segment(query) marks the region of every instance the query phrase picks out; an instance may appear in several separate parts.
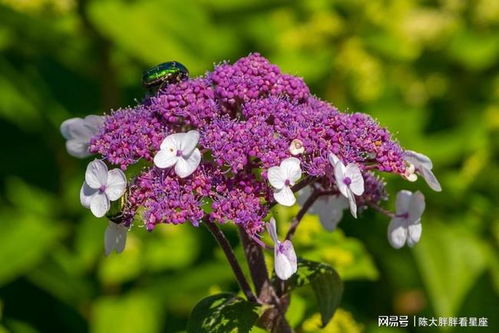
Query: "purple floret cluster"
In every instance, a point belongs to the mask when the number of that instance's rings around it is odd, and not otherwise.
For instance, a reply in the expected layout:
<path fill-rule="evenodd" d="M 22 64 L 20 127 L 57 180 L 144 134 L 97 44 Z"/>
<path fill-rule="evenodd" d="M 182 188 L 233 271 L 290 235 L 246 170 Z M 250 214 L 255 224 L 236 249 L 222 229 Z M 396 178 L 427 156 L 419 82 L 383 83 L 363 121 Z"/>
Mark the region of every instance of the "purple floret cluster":
<path fill-rule="evenodd" d="M 255 53 L 239 60 L 233 65 L 227 64 L 223 64 L 216 67 L 214 71 L 206 76 L 214 84 L 217 101 L 222 107 L 234 111 L 242 107 L 245 103 L 256 100 L 273 96 L 287 99 L 297 103 L 305 102 L 310 95 L 309 89 L 302 79 L 297 77 L 281 73 L 278 67 L 272 64 L 266 59 Z"/>
<path fill-rule="evenodd" d="M 197 225 L 205 218 L 218 223 L 232 222 L 242 227 L 252 236 L 262 232 L 265 219 L 273 202 L 272 189 L 266 178 L 268 169 L 279 164 L 282 160 L 292 156 L 289 148 L 292 140 L 298 140 L 303 144 L 304 152 L 296 156 L 300 161 L 303 171 L 303 181 L 315 182 L 330 193 L 338 193 L 332 178 L 333 169 L 327 155 L 332 152 L 345 163 L 356 163 L 362 172 L 366 189 L 359 202 L 363 206 L 386 199 L 383 180 L 372 172 L 379 171 L 403 174 L 406 169 L 402 148 L 391 137 L 389 132 L 368 115 L 357 113 L 351 114 L 345 113 L 311 95 L 307 86 L 301 78 L 281 73 L 279 68 L 258 54 L 251 54 L 232 64 L 222 63 L 204 76 L 168 85 L 154 96 L 148 97 L 138 106 L 115 111 L 108 115 L 99 134 L 91 140 L 90 152 L 101 154 L 106 161 L 125 170 L 139 161 L 146 161 L 144 168 L 130 181 L 125 214 L 131 218 L 139 212 L 148 231 L 160 223 L 178 224 L 188 222 Z M 203 155 L 198 169 L 188 177 L 181 179 L 170 169 L 159 169 L 151 162 L 168 134 L 184 132 L 196 129 L 200 135 L 198 147 Z"/>
<path fill-rule="evenodd" d="M 146 101 L 147 106 L 150 111 L 159 115 L 166 125 L 170 128 L 180 129 L 189 126 L 193 128 L 197 128 L 205 126 L 220 115 L 220 109 L 215 98 L 215 91 L 211 81 L 204 78 L 195 78 L 175 84 L 169 85 L 157 95 L 152 97 Z"/>
<path fill-rule="evenodd" d="M 264 182 L 260 181 L 253 175 L 248 174 L 229 179 L 223 175 L 217 177 L 215 189 L 216 191 L 212 207 L 213 210 L 210 215 L 211 221 L 220 222 L 232 221 L 236 224 L 241 226 L 251 235 L 257 234 L 263 230 L 263 220 L 266 216 L 269 209 L 267 205 L 262 204 L 262 200 L 268 202 L 271 197 L 271 192 L 268 186 Z"/>
<path fill-rule="evenodd" d="M 201 145 L 211 151 L 216 164 L 221 167 L 228 166 L 233 173 L 237 173 L 246 169 L 251 169 L 256 166 L 267 168 L 272 166 L 278 164 L 280 160 L 289 156 L 288 148 L 290 141 L 283 137 L 275 137 L 275 127 L 258 118 L 249 118 L 246 120 L 235 120 L 228 117 L 223 117 L 214 121 L 207 126 L 201 141 Z"/>
<path fill-rule="evenodd" d="M 90 143 L 90 152 L 99 154 L 103 156 L 111 163 L 119 166 L 124 170 L 130 165 L 136 163 L 141 159 L 152 161 L 155 151 L 157 151 L 162 141 L 169 131 L 168 127 L 160 116 L 145 106 L 140 105 L 134 108 L 128 108 L 115 111 L 109 116 L 106 119 L 99 135 L 93 138 Z"/>
<path fill-rule="evenodd" d="M 211 195 L 211 179 L 205 175 L 204 171 L 200 169 L 195 172 L 189 179 L 181 179 L 166 171 L 153 167 L 138 176 L 135 181 L 130 196 L 131 200 L 136 201 L 127 209 L 136 211 L 140 207 L 144 207 L 143 219 L 145 227 L 151 231 L 157 223 L 166 223 L 179 224 L 189 220 L 193 225 L 198 225 L 204 214 L 202 207 L 202 199 Z"/>

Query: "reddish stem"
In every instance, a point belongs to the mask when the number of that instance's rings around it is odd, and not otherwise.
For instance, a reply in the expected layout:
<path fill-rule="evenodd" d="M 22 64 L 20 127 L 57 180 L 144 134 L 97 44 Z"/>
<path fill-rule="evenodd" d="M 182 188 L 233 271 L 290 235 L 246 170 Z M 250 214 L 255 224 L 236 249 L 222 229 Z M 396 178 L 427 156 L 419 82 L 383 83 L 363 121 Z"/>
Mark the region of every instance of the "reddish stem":
<path fill-rule="evenodd" d="M 215 223 L 209 221 L 205 219 L 204 223 L 217 241 L 225 254 L 227 259 L 242 290 L 246 297 L 249 301 L 257 303 L 257 299 L 244 275 L 230 244 L 225 236 Z"/>
<path fill-rule="evenodd" d="M 290 240 L 293 236 L 302 219 L 307 212 L 313 204 L 315 201 L 321 194 L 318 190 L 314 190 L 305 202 L 304 204 L 294 219 L 288 231 L 285 239 Z"/>

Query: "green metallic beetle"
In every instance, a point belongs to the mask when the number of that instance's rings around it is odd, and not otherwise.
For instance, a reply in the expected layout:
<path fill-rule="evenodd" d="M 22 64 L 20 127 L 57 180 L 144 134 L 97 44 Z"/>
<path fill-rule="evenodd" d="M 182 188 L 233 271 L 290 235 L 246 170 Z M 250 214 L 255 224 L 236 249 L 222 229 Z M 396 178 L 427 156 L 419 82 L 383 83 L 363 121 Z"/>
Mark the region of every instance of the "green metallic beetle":
<path fill-rule="evenodd" d="M 143 73 L 142 80 L 144 87 L 153 93 L 155 93 L 159 90 L 165 87 L 171 83 L 176 83 L 188 79 L 189 73 L 186 67 L 180 63 L 175 61 L 168 62 L 162 63 L 151 68 Z"/>

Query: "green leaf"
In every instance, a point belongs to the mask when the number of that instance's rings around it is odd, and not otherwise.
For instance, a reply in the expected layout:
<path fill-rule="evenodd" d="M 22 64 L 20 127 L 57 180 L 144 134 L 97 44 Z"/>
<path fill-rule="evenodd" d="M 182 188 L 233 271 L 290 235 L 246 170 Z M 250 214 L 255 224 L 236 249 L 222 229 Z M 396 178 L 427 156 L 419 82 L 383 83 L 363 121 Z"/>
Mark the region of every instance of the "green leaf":
<path fill-rule="evenodd" d="M 76 230 L 75 247 L 75 254 L 77 255 L 80 266 L 83 271 L 87 270 L 94 266 L 98 259 L 102 257 L 104 247 L 103 236 L 103 222 L 88 214 L 78 225 Z"/>
<path fill-rule="evenodd" d="M 297 272 L 289 282 L 289 287 L 292 289 L 303 286 L 310 285 L 314 291 L 321 316 L 322 326 L 326 326 L 333 316 L 340 303 L 343 292 L 343 284 L 338 274 L 331 266 L 299 258 Z"/>
<path fill-rule="evenodd" d="M 296 293 L 292 295 L 290 304 L 286 312 L 286 318 L 291 327 L 296 327 L 303 320 L 307 307 L 306 300 Z"/>
<path fill-rule="evenodd" d="M 29 324 L 29 323 L 17 320 L 9 319 L 6 322 L 7 326 L 10 330 L 10 332 L 21 333 L 37 333 L 40 332 L 33 327 Z M 0 333 L 9 332 L 6 328 L 2 328 L 0 325 Z"/>
<path fill-rule="evenodd" d="M 3 264 L 0 267 L 0 285 L 4 284 L 29 271 L 39 264 L 50 251 L 52 249 L 60 235 L 60 229 L 50 223 L 39 216 L 32 216 L 28 215 L 22 216 L 11 213 L 2 213 L 0 216 L 0 242 L 0 260 Z"/>
<path fill-rule="evenodd" d="M 142 271 L 144 267 L 142 252 L 143 247 L 140 239 L 133 232 L 129 232 L 127 236 L 126 248 L 122 253 L 118 254 L 114 252 L 107 256 L 102 258 L 98 273 L 99 278 L 104 284 L 109 285 L 124 283 L 124 282 L 135 279 Z M 104 232 L 104 224 L 102 227 L 102 235 Z"/>
<path fill-rule="evenodd" d="M 69 305 L 81 304 L 91 298 L 93 291 L 91 282 L 78 274 L 78 269 L 70 270 L 52 259 L 46 261 L 41 265 L 31 270 L 27 276 L 30 282 L 36 285 L 61 301 Z M 58 247 L 53 252 L 53 257 L 62 257 L 64 249 Z M 78 260 L 74 260 L 74 256 L 68 256 L 63 260 L 68 260 L 72 259 L 78 265 Z M 66 281 L 63 283 L 60 281 Z"/>
<path fill-rule="evenodd" d="M 193 310 L 190 317 L 187 328 L 187 333 L 228 333 L 233 332 L 242 333 L 249 332 L 260 315 L 257 310 L 258 306 L 230 293 L 222 293 L 216 295 L 210 296 L 200 301 Z"/>
<path fill-rule="evenodd" d="M 116 297 L 104 297 L 99 299 L 94 305 L 92 311 L 93 315 L 93 319 L 91 323 L 91 333 L 98 333 L 117 332 L 126 333 L 133 333 L 137 332 L 144 333 L 150 333 L 159 332 L 161 327 L 164 316 L 157 300 L 158 296 L 138 291 L 134 291 L 124 296 Z"/>
<path fill-rule="evenodd" d="M 29 80 L 30 74 L 16 70 L 7 62 L 2 57 L 0 60 L 0 70 L 2 74 L 0 77 L 0 90 L 2 93 L 2 97 L 0 100 L 0 117 L 21 127 L 27 129 L 33 128 L 40 123 L 40 117 L 36 105 L 26 93 L 29 89 L 31 83 Z"/>
<path fill-rule="evenodd" d="M 470 30 L 461 31 L 455 35 L 449 49 L 450 57 L 458 61 L 470 71 L 477 70 L 483 70 L 493 65 L 497 60 L 497 56 L 499 53 L 499 38 L 497 34 L 493 33 L 481 33 Z"/>
<path fill-rule="evenodd" d="M 196 236 L 196 230 L 190 224 L 176 225 L 164 225 L 157 226 L 154 233 L 147 235 L 147 239 L 144 243 L 143 260 L 149 271 L 161 271 L 167 269 L 179 269 L 187 267 L 195 260 L 199 252 L 199 241 Z"/>
<path fill-rule="evenodd" d="M 7 196 L 14 206 L 24 213 L 31 213 L 36 216 L 52 216 L 57 206 L 57 200 L 52 195 L 45 191 L 32 186 L 21 179 L 16 177 L 9 177 L 6 182 L 7 192 Z"/>
<path fill-rule="evenodd" d="M 222 58 L 239 42 L 232 35 L 230 30 L 224 30 L 211 24 L 207 13 L 193 3 L 180 0 L 167 1 L 127 2 L 112 0 L 108 1 L 92 2 L 89 6 L 89 14 L 90 18 L 100 32 L 129 54 L 152 65 L 165 61 L 165 56 L 179 61 L 186 64 L 191 74 L 204 72 L 212 59 Z M 126 29 L 130 26 L 134 26 L 134 29 Z M 197 38 L 203 34 L 204 38 Z"/>
<path fill-rule="evenodd" d="M 427 287 L 430 299 L 437 315 L 442 316 L 456 316 L 467 295 L 487 266 L 488 262 L 488 248 L 476 237 L 461 225 L 441 224 L 431 221 L 424 226 L 425 230 L 421 242 L 413 249 L 423 280 Z M 463 223 L 462 219 L 457 223 Z"/>
<path fill-rule="evenodd" d="M 360 240 L 350 237 L 346 237 L 343 231 L 338 229 L 331 233 L 325 232 L 323 228 L 320 224 L 318 216 L 307 213 L 303 219 L 300 226 L 300 231 L 295 235 L 294 243 L 297 250 L 304 257 L 310 260 L 324 263 L 334 267 L 340 276 L 345 281 L 355 279 L 363 279 L 376 280 L 379 275 L 378 271 L 370 254 Z"/>
<path fill-rule="evenodd" d="M 160 295 L 169 295 L 161 300 L 168 309 L 172 309 L 176 312 L 189 314 L 198 301 L 206 296 L 208 288 L 215 285 L 227 285 L 233 282 L 233 273 L 226 263 L 221 261 L 216 261 L 208 263 L 202 263 L 174 274 L 164 274 L 156 276 L 148 285 L 148 291 L 153 294 Z"/>
<path fill-rule="evenodd" d="M 366 45 L 380 53 L 385 57 L 399 61 L 410 61 L 421 55 L 421 46 L 413 41 L 403 37 L 392 34 L 373 32 L 365 38 Z"/>

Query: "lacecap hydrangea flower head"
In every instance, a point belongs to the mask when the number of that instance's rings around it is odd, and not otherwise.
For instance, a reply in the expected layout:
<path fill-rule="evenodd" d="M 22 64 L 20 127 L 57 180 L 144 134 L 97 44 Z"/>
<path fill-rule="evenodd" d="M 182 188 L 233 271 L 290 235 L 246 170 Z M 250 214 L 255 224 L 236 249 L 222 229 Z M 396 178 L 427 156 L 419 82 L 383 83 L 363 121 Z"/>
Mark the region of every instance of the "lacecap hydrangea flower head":
<path fill-rule="evenodd" d="M 397 174 L 413 182 L 420 174 L 434 190 L 441 191 L 440 185 L 433 173 L 431 160 L 422 154 L 403 149 L 384 127 L 368 115 L 360 113 L 343 113 L 330 104 L 312 95 L 303 79 L 283 73 L 266 59 L 256 53 L 240 59 L 233 64 L 222 63 L 202 77 L 184 79 L 164 85 L 156 93 L 146 97 L 141 104 L 113 111 L 100 118 L 89 118 L 66 121 L 61 127 L 62 134 L 68 139 L 67 152 L 78 157 L 96 155 L 87 170 L 81 192 L 81 203 L 98 217 L 107 216 L 110 221 L 105 237 L 106 252 L 124 250 L 126 230 L 140 225 L 151 231 L 159 224 L 178 224 L 189 223 L 194 226 L 232 223 L 238 226 L 251 242 L 272 248 L 261 241 L 261 236 L 268 228 L 275 244 L 276 272 L 278 277 L 289 278 L 296 270 L 296 255 L 290 241 L 301 218 L 308 209 L 319 216 L 326 230 L 334 230 L 347 209 L 355 218 L 365 209 L 371 207 L 385 213 L 392 218 L 388 231 L 389 242 L 396 248 L 417 243 L 421 234 L 421 215 L 425 207 L 423 194 L 405 191 L 397 195 L 397 212 L 390 212 L 380 207 L 380 203 L 387 199 L 382 174 L 387 173 Z M 277 204 L 291 206 L 296 203 L 298 190 L 303 213 L 297 215 L 282 244 L 277 237 L 275 222 L 269 223 L 271 207 Z M 139 162 L 141 170 L 126 179 L 123 172 Z M 120 213 L 110 213 L 113 205 L 117 205 Z"/>

